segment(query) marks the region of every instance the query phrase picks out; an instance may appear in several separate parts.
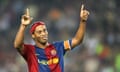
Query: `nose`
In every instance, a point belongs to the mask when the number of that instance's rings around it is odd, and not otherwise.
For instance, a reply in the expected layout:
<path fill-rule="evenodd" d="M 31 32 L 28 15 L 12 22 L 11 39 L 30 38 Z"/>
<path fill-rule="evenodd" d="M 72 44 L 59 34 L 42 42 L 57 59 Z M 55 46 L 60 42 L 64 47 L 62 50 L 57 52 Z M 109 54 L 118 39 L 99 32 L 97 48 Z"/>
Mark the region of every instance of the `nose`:
<path fill-rule="evenodd" d="M 49 32 L 43 31 L 41 34 L 41 35 L 46 36 L 48 33 Z"/>
<path fill-rule="evenodd" d="M 43 35 L 46 35 L 46 33 L 44 32 L 40 33 Z"/>

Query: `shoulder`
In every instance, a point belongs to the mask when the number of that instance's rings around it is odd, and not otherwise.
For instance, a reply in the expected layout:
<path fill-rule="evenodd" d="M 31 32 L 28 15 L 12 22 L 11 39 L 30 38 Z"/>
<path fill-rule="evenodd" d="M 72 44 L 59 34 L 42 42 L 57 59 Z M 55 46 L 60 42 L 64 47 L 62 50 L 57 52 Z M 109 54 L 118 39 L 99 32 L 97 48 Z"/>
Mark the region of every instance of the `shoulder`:
<path fill-rule="evenodd" d="M 52 44 L 56 46 L 57 45 L 63 45 L 64 41 L 54 41 Z"/>
<path fill-rule="evenodd" d="M 24 49 L 25 51 L 28 50 L 26 51 L 33 50 L 34 49 L 34 45 L 30 44 L 24 44 Z"/>
<path fill-rule="evenodd" d="M 30 48 L 35 46 L 31 44 L 24 44 L 24 47 L 30 47 Z"/>

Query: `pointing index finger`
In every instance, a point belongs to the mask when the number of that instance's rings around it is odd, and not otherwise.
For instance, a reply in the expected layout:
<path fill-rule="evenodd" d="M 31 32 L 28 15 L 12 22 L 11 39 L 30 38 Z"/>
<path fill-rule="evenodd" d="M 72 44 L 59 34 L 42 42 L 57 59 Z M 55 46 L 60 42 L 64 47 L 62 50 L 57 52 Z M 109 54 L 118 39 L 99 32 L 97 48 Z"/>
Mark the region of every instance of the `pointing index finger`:
<path fill-rule="evenodd" d="M 81 8 L 81 12 L 84 8 L 84 4 L 82 4 Z"/>
<path fill-rule="evenodd" d="M 27 8 L 25 13 L 28 17 L 29 15 L 29 9 Z"/>

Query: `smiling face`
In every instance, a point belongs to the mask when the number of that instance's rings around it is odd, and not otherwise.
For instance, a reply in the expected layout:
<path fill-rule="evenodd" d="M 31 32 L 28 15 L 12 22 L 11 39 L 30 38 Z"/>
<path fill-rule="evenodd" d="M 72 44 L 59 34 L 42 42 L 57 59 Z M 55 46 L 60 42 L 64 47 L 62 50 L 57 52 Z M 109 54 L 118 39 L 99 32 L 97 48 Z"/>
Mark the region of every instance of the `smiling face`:
<path fill-rule="evenodd" d="M 45 25 L 40 25 L 36 27 L 34 33 L 32 34 L 32 38 L 37 42 L 41 44 L 46 44 L 48 41 L 48 33 L 47 29 Z"/>

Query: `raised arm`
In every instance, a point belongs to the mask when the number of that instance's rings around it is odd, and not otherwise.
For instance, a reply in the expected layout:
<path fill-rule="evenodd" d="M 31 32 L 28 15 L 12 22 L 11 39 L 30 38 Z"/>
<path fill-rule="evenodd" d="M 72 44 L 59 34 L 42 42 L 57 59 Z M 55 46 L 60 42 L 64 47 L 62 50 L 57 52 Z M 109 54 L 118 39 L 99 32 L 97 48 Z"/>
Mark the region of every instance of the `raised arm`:
<path fill-rule="evenodd" d="M 73 48 L 81 43 L 83 39 L 85 32 L 86 26 L 86 22 L 88 18 L 89 13 L 90 12 L 84 9 L 84 5 L 82 3 L 80 14 L 80 22 L 79 27 L 75 35 L 72 39 L 72 48 Z"/>
<path fill-rule="evenodd" d="M 20 50 L 23 46 L 24 42 L 24 33 L 27 26 L 31 23 L 32 19 L 29 14 L 29 9 L 27 8 L 24 15 L 23 15 L 21 19 L 21 23 L 18 31 L 16 37 L 14 41 L 14 48 L 19 48 Z"/>

